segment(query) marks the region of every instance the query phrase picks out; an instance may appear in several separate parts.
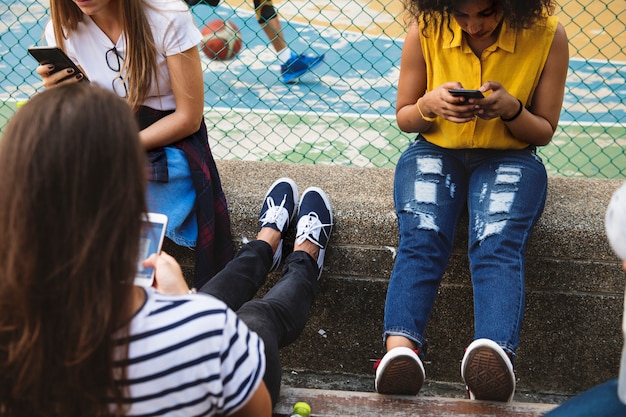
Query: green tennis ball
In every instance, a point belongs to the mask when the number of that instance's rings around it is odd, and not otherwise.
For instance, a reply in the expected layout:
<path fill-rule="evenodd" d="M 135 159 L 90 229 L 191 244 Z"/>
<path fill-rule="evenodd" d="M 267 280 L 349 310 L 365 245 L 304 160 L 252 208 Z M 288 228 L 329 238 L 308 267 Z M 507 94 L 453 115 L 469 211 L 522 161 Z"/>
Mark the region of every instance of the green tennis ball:
<path fill-rule="evenodd" d="M 311 409 L 310 405 L 305 402 L 298 402 L 293 406 L 295 414 L 300 415 L 304 417 L 306 417 L 310 416 L 311 410 Z"/>

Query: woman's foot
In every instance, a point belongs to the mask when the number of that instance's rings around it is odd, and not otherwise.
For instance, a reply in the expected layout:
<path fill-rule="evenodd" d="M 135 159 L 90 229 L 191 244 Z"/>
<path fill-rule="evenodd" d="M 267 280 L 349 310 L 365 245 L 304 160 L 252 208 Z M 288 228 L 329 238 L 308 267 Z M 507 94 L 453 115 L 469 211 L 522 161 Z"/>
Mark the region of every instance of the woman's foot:
<path fill-rule="evenodd" d="M 399 346 L 389 350 L 375 367 L 376 371 L 375 386 L 376 391 L 381 394 L 408 395 L 417 395 L 423 385 L 425 378 L 425 371 L 418 351 L 404 346 Z"/>
<path fill-rule="evenodd" d="M 309 187 L 303 192 L 299 205 L 299 211 L 296 229 L 296 237 L 294 245 L 294 250 L 302 250 L 308 253 L 312 258 L 317 260 L 319 272 L 318 279 L 321 275 L 323 267 L 325 253 L 331 233 L 333 224 L 333 215 L 330 200 L 322 189 L 315 187 Z"/>
<path fill-rule="evenodd" d="M 276 270 L 280 263 L 282 256 L 282 252 L 283 240 L 290 223 L 294 217 L 296 209 L 296 202 L 298 198 L 298 190 L 294 181 L 289 178 L 280 178 L 271 185 L 266 193 L 260 213 L 257 239 L 263 240 L 269 243 L 274 251 L 273 262 L 269 272 Z M 279 236 L 271 230 L 279 232 Z"/>
<path fill-rule="evenodd" d="M 470 399 L 485 400 L 508 402 L 512 401 L 515 390 L 515 377 L 511 360 L 505 351 L 496 343 L 488 339 L 476 339 L 467 348 L 461 364 L 461 375 L 466 384 Z"/>

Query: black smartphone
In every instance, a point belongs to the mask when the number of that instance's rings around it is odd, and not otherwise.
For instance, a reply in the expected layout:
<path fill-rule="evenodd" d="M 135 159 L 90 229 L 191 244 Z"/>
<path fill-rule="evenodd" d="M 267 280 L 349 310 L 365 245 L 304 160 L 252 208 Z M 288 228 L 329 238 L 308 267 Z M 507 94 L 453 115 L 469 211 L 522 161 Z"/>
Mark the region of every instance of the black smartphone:
<path fill-rule="evenodd" d="M 168 219 L 166 215 L 158 213 L 147 213 L 142 220 L 142 227 L 139 245 L 139 257 L 137 267 L 137 273 L 134 281 L 135 285 L 151 287 L 154 279 L 154 268 L 150 267 L 144 267 L 142 262 L 154 253 L 160 253 L 165 235 Z"/>
<path fill-rule="evenodd" d="M 484 98 L 484 97 L 483 93 L 479 90 L 454 89 L 450 89 L 449 91 L 453 96 L 458 97 L 465 97 L 466 99 L 473 98 Z"/>
<path fill-rule="evenodd" d="M 75 76 L 79 74 L 83 75 L 81 82 L 84 81 L 89 82 L 88 78 L 64 52 L 63 50 L 57 47 L 45 46 L 35 46 L 28 48 L 28 52 L 38 61 L 40 65 L 44 65 L 51 64 L 55 67 L 52 73 L 55 73 L 70 68 L 75 72 L 62 79 L 64 80 Z"/>

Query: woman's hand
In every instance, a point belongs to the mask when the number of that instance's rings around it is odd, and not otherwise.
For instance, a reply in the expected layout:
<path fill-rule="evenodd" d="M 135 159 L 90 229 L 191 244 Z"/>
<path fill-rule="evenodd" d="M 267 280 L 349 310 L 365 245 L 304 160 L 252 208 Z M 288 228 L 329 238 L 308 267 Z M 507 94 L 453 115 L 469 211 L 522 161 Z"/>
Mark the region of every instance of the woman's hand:
<path fill-rule="evenodd" d="M 489 81 L 479 88 L 484 93 L 488 91 L 492 91 L 486 98 L 482 99 L 477 102 L 477 110 L 475 111 L 475 115 L 483 119 L 487 120 L 499 117 L 506 119 L 513 117 L 519 111 L 519 102 L 517 98 L 508 93 L 508 92 L 500 83 L 493 81 Z"/>
<path fill-rule="evenodd" d="M 437 115 L 449 121 L 456 123 L 465 123 L 474 119 L 479 108 L 478 104 L 482 99 L 468 99 L 451 95 L 449 90 L 454 89 L 463 89 L 462 85 L 457 82 L 447 82 L 423 95 L 420 100 L 420 109 L 425 113 Z"/>
<path fill-rule="evenodd" d="M 476 116 L 476 112 L 479 111 L 481 104 L 485 98 L 468 98 L 450 95 L 450 90 L 465 88 L 458 82 L 448 82 L 441 85 L 428 94 L 432 93 L 440 98 L 435 103 L 438 107 L 437 111 L 440 116 L 449 121 L 455 123 L 464 123 L 471 122 Z"/>
<path fill-rule="evenodd" d="M 60 85 L 64 84 L 75 83 L 81 81 L 83 76 L 80 74 L 77 75 L 64 80 L 65 78 L 74 73 L 73 69 L 69 68 L 53 73 L 54 69 L 54 65 L 48 64 L 37 66 L 36 73 L 41 76 L 43 82 L 43 86 L 47 89 Z"/>
<path fill-rule="evenodd" d="M 180 266 L 176 260 L 170 255 L 163 251 L 162 250 L 160 255 L 153 254 L 147 259 L 142 262 L 145 267 L 154 267 L 155 271 L 155 276 L 153 286 L 159 291 L 163 293 L 173 295 L 189 293 L 189 288 L 185 280 Z"/>

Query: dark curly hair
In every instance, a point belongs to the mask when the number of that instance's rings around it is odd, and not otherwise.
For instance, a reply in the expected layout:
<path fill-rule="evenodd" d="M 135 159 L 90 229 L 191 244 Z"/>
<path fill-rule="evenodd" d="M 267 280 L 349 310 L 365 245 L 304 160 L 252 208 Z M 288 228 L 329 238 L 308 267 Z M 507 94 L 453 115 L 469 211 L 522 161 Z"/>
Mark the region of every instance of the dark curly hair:
<path fill-rule="evenodd" d="M 515 29 L 519 29 L 528 27 L 545 16 L 553 14 L 556 6 L 555 0 L 493 0 L 492 4 L 499 12 L 503 13 L 503 17 L 509 26 Z M 438 25 L 449 21 L 451 12 L 460 5 L 470 0 L 403 0 L 405 9 L 411 19 L 419 17 L 423 19 L 422 30 L 424 31 L 429 24 L 433 24 Z"/>

